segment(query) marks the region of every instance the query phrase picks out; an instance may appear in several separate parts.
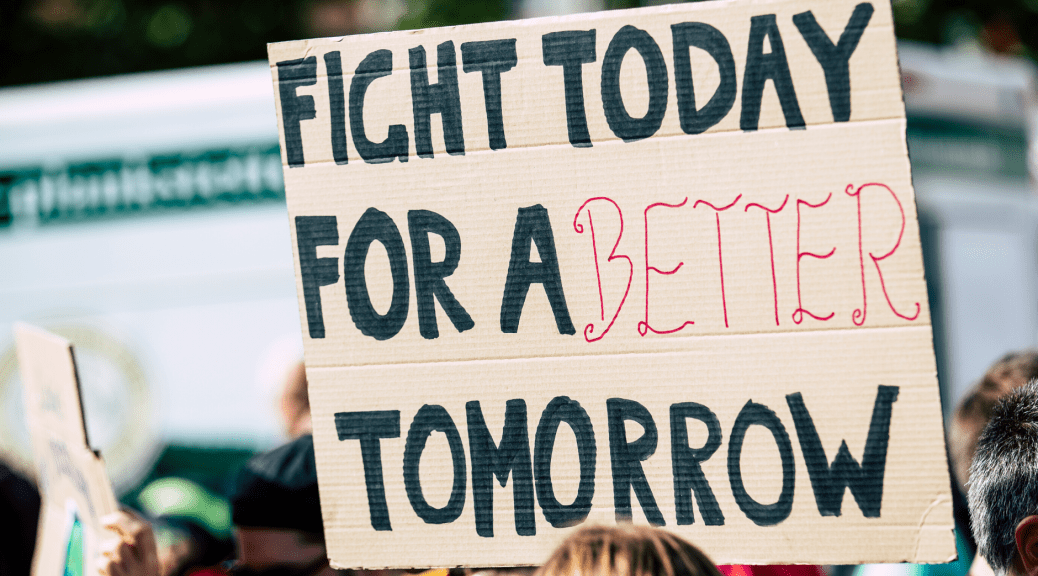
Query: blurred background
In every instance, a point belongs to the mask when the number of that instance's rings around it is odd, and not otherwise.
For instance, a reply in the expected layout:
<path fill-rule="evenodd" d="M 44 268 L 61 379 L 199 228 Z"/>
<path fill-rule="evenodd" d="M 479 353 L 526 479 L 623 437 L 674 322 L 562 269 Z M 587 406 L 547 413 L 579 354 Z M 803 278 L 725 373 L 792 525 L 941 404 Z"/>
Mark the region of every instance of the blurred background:
<path fill-rule="evenodd" d="M 125 502 L 139 504 L 142 486 L 166 475 L 186 478 L 214 494 L 224 493 L 228 476 L 247 456 L 281 442 L 290 433 L 280 396 L 303 354 L 266 44 L 282 40 L 478 22 L 658 4 L 650 0 L 182 0 L 6 0 L 0 4 L 0 458 L 31 477 L 32 470 L 11 333 L 13 321 L 29 321 L 65 335 L 77 345 L 90 437 L 106 456 L 117 493 Z M 1038 0 L 894 0 L 912 159 L 945 416 L 960 396 L 1004 351 L 1034 346 L 1038 340 L 1038 164 L 1034 58 L 1038 53 Z"/>

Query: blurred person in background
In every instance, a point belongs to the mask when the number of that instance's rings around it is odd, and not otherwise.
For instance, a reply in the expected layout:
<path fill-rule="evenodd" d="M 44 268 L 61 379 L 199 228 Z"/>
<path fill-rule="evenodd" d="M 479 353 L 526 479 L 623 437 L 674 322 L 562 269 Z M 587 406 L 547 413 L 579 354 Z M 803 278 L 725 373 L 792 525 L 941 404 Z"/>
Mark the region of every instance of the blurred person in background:
<path fill-rule="evenodd" d="M 1028 350 L 1009 353 L 995 362 L 984 375 L 963 397 L 956 409 L 949 428 L 948 437 L 948 447 L 955 479 L 964 493 L 969 477 L 970 468 L 982 431 L 991 419 L 995 405 L 1001 398 L 1038 377 L 1038 350 Z"/>
<path fill-rule="evenodd" d="M 312 425 L 310 407 L 308 396 L 308 385 L 304 362 L 300 360 L 287 370 L 279 400 L 281 414 L 285 432 L 289 438 L 296 438 L 312 432 Z"/>
<path fill-rule="evenodd" d="M 314 448 L 312 436 L 305 435 L 280 447 L 251 459 L 240 473 L 231 499 L 238 553 L 237 562 L 231 569 L 232 573 L 253 570 L 283 569 L 296 571 L 301 575 L 335 574 L 335 570 L 328 566 L 318 490 Z"/>
<path fill-rule="evenodd" d="M 984 375 L 962 398 L 956 408 L 948 430 L 948 450 L 953 479 L 953 495 L 957 528 L 956 533 L 960 541 L 960 557 L 964 562 L 972 558 L 973 565 L 969 569 L 970 573 L 979 576 L 991 573 L 982 554 L 976 554 L 979 543 L 974 538 L 974 532 L 970 528 L 970 521 L 965 498 L 970 479 L 971 466 L 982 432 L 991 420 L 996 404 L 1004 397 L 1038 377 L 1038 350 L 1026 350 L 1008 353 L 993 364 Z"/>
<path fill-rule="evenodd" d="M 996 576 L 1038 576 L 1038 381 L 1033 381 L 1007 395 L 994 406 L 990 422 L 980 436 L 969 472 L 969 504 L 974 536 L 978 544 L 979 556 L 985 559 Z"/>
<path fill-rule="evenodd" d="M 183 478 L 168 477 L 155 480 L 146 485 L 137 497 L 140 508 L 153 522 L 162 576 L 186 576 L 203 567 L 215 565 L 233 556 L 234 548 L 231 532 L 231 510 L 228 501 L 212 493 L 196 483 Z"/>
<path fill-rule="evenodd" d="M 567 538 L 553 553 L 545 564 L 536 572 L 534 576 L 720 576 L 720 572 L 710 559 L 692 544 L 661 529 L 626 524 L 615 526 L 591 526 L 580 528 Z"/>
<path fill-rule="evenodd" d="M 29 576 L 37 534 L 41 502 L 39 493 L 32 483 L 12 470 L 0 461 L 0 576 Z"/>
<path fill-rule="evenodd" d="M 311 435 L 305 435 L 284 445 L 250 459 L 238 475 L 231 501 L 237 556 L 230 566 L 214 566 L 190 572 L 195 575 L 252 575 L 280 573 L 285 576 L 331 576 L 338 573 L 328 563 L 318 491 L 313 442 Z M 125 511 L 107 517 L 108 538 L 102 545 L 101 572 L 108 576 L 162 576 L 157 544 L 151 525 L 141 517 Z"/>

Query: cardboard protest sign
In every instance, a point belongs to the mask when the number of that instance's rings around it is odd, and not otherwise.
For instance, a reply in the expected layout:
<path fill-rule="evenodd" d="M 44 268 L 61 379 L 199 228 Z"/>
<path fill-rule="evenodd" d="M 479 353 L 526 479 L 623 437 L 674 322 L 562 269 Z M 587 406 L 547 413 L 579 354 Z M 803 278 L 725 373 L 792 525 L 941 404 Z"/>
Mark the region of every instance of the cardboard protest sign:
<path fill-rule="evenodd" d="M 888 2 L 765 0 L 709 3 L 270 45 L 328 550 L 333 564 L 342 567 L 486 566 L 539 564 L 575 524 L 629 521 L 662 526 L 692 540 L 720 563 L 943 562 L 955 557 L 947 466 L 890 7 Z"/>
<path fill-rule="evenodd" d="M 16 324 L 15 329 L 19 366 L 23 384 L 26 415 L 38 468 L 42 498 L 41 522 L 34 559 L 33 576 L 75 576 L 97 573 L 96 564 L 101 527 L 98 518 L 117 510 L 117 503 L 102 460 L 89 446 L 81 403 L 79 384 L 72 346 L 67 340 L 30 325 Z"/>

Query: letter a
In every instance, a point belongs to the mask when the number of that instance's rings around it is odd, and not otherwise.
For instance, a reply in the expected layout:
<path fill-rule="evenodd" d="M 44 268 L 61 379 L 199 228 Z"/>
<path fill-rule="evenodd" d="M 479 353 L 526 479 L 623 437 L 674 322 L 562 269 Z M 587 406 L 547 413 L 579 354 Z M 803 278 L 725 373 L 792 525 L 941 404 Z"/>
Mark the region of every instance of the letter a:
<path fill-rule="evenodd" d="M 501 308 L 500 322 L 502 333 L 516 333 L 527 294 L 532 283 L 539 283 L 543 285 L 554 315 L 559 333 L 571 335 L 576 333 L 569 314 L 563 290 L 551 226 L 547 211 L 541 204 L 519 209 L 513 236 L 511 255 Z M 535 243 L 542 262 L 530 262 L 531 242 Z"/>

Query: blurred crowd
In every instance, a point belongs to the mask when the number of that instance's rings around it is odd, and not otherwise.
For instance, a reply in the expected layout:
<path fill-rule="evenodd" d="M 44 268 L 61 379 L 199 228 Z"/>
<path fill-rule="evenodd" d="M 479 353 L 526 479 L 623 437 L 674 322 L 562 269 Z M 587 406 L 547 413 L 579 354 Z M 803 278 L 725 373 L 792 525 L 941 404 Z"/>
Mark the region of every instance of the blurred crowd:
<path fill-rule="evenodd" d="M 216 494 L 188 480 L 169 476 L 152 482 L 137 495 L 137 510 L 126 508 L 103 519 L 105 529 L 99 549 L 101 573 L 107 576 L 319 576 L 342 572 L 330 566 L 326 551 L 318 489 L 305 369 L 301 361 L 290 372 L 282 388 L 280 407 L 288 443 L 251 458 L 237 474 L 229 494 Z M 960 559 L 954 564 L 905 567 L 904 572 L 934 576 L 1038 576 L 1038 349 L 1009 354 L 995 362 L 959 403 L 948 428 L 948 451 Z M 624 525 L 609 527 L 588 526 L 574 532 L 539 569 L 448 570 L 430 571 L 427 576 L 460 576 L 479 572 L 542 576 L 839 576 L 861 569 L 868 575 L 868 567 L 828 566 L 717 566 L 692 544 L 660 529 Z M 41 499 L 32 483 L 0 463 L 0 576 L 24 576 L 30 574 Z M 370 576 L 399 576 L 403 571 L 372 571 Z"/>

